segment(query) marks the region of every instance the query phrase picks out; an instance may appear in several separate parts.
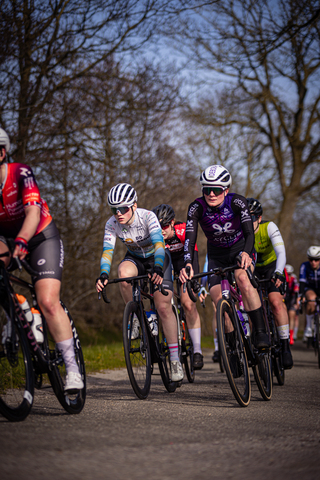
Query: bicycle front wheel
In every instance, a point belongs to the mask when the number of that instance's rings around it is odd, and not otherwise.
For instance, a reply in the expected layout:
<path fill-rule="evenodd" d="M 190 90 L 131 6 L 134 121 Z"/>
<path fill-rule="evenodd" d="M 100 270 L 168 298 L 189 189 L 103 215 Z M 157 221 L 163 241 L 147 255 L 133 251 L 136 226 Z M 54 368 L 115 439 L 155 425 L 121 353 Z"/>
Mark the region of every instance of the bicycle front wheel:
<path fill-rule="evenodd" d="M 69 312 L 65 306 L 61 301 L 61 304 L 69 318 L 73 335 L 75 357 L 84 385 L 84 386 L 81 390 L 69 391 L 64 391 L 64 388 L 66 376 L 66 368 L 61 354 L 55 346 L 55 349 L 50 351 L 51 363 L 51 370 L 49 370 L 48 375 L 55 394 L 59 402 L 66 411 L 71 414 L 79 414 L 82 410 L 84 406 L 86 397 L 86 382 L 85 365 L 80 340 L 75 325 Z"/>
<path fill-rule="evenodd" d="M 0 413 L 10 421 L 14 422 L 18 421 L 22 421 L 27 417 L 31 410 L 34 397 L 34 381 L 32 361 L 25 332 L 17 319 L 13 322 L 4 308 L 0 306 L 0 373 Z M 15 331 L 11 336 L 12 327 Z"/>
<path fill-rule="evenodd" d="M 126 304 L 123 319 L 123 342 L 126 365 L 130 382 L 135 393 L 139 399 L 146 399 L 149 393 L 151 384 L 151 372 L 152 368 L 151 363 L 150 346 L 145 323 L 140 310 L 139 306 L 136 302 L 132 301 Z"/>
<path fill-rule="evenodd" d="M 217 328 L 220 353 L 222 356 L 224 366 L 230 386 L 235 397 L 240 406 L 245 407 L 249 405 L 251 396 L 251 388 L 247 358 L 241 334 L 237 324 L 238 320 L 234 315 L 231 306 L 227 300 L 223 298 L 219 300 L 217 307 Z"/>
<path fill-rule="evenodd" d="M 256 382 L 261 395 L 264 400 L 269 401 L 272 396 L 272 382 L 271 365 L 270 367 L 271 360 L 271 356 L 270 352 L 265 352 L 267 353 L 262 353 L 258 354 L 259 362 L 257 365 L 253 365 L 252 367 L 255 379 Z"/>

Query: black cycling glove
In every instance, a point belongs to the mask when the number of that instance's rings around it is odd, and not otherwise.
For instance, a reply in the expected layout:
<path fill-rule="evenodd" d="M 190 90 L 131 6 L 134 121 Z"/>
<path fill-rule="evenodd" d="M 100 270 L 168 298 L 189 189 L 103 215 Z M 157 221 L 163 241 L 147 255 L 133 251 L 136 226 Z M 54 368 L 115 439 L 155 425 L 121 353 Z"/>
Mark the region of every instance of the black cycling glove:
<path fill-rule="evenodd" d="M 109 275 L 105 272 L 102 272 L 100 276 L 100 278 L 99 276 L 96 280 L 96 284 L 100 279 L 103 285 L 105 283 L 103 282 L 107 279 L 109 279 Z"/>
<path fill-rule="evenodd" d="M 163 271 L 161 267 L 157 266 L 155 266 L 154 268 L 153 266 L 152 273 L 156 273 L 158 275 L 163 278 Z"/>

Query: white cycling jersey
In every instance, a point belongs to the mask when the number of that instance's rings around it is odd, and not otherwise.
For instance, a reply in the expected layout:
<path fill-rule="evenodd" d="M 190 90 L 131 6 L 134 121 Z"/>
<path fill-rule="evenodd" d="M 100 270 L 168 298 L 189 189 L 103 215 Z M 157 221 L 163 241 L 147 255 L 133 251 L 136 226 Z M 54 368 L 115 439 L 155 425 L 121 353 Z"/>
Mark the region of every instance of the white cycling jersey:
<path fill-rule="evenodd" d="M 117 237 L 123 242 L 130 253 L 139 258 L 146 258 L 154 255 L 154 265 L 163 268 L 165 253 L 165 246 L 159 222 L 156 215 L 151 211 L 138 208 L 134 213 L 134 220 L 132 224 L 128 225 L 124 225 L 119 223 L 113 215 L 106 223 L 103 245 L 103 252 L 100 264 L 100 271 L 109 274 L 115 245 Z"/>

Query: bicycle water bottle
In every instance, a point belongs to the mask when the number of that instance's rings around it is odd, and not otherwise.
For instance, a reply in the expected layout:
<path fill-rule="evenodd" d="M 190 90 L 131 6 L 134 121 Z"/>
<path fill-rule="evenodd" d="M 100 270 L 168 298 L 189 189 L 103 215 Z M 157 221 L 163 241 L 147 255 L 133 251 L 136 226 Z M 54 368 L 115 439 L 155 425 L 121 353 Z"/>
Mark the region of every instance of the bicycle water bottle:
<path fill-rule="evenodd" d="M 156 313 L 152 310 L 148 311 L 146 311 L 146 314 L 147 318 L 150 328 L 152 335 L 156 336 L 157 334 L 158 336 L 158 326 L 157 317 Z"/>
<path fill-rule="evenodd" d="M 43 329 L 42 320 L 40 312 L 36 309 L 31 307 L 31 311 L 33 315 L 33 322 L 31 325 L 31 327 L 37 343 L 43 343 L 44 339 L 43 333 Z"/>
<path fill-rule="evenodd" d="M 246 312 L 238 310 L 237 312 L 240 319 L 241 323 L 244 333 L 245 336 L 248 337 L 250 336 L 250 327 L 248 314 Z"/>
<path fill-rule="evenodd" d="M 33 321 L 33 315 L 31 311 L 30 306 L 27 299 L 22 295 L 16 294 L 16 296 L 19 302 L 20 306 L 24 313 L 27 320 L 31 325 Z"/>

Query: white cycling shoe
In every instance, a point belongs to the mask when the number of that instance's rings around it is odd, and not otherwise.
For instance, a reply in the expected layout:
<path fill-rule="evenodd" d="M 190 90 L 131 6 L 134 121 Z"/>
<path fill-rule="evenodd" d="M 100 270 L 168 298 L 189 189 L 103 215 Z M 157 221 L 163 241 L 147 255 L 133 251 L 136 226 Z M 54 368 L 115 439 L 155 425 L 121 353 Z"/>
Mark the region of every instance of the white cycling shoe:
<path fill-rule="evenodd" d="M 66 375 L 66 380 L 65 382 L 64 391 L 67 391 L 80 390 L 84 388 L 84 384 L 81 377 L 80 373 L 70 372 L 70 373 Z"/>
<path fill-rule="evenodd" d="M 133 314 L 132 322 L 131 339 L 132 340 L 134 340 L 138 338 L 139 337 L 139 333 L 140 323 L 138 318 L 136 314 Z"/>
<path fill-rule="evenodd" d="M 172 361 L 171 364 L 171 380 L 174 382 L 178 382 L 182 380 L 183 380 L 184 376 L 183 369 L 181 364 L 180 361 Z"/>

